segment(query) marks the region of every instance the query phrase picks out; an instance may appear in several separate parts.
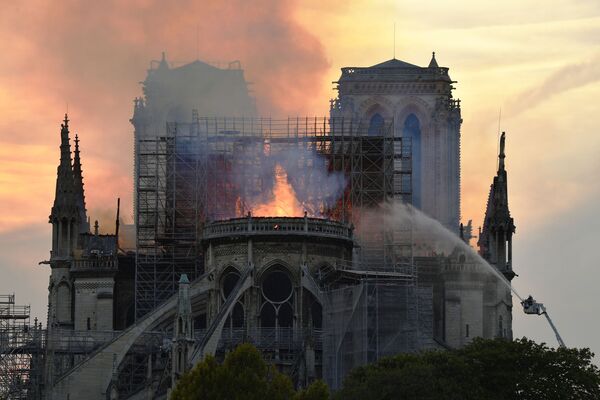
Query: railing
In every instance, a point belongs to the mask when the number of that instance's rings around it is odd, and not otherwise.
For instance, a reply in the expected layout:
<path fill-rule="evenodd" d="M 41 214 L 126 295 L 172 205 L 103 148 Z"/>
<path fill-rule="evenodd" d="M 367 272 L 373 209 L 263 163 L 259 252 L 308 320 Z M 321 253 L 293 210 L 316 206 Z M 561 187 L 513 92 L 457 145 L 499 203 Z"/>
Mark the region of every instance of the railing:
<path fill-rule="evenodd" d="M 446 67 L 431 68 L 414 66 L 416 67 L 387 68 L 361 67 L 350 67 L 342 68 L 342 73 L 345 75 L 370 75 L 377 74 L 394 75 L 417 74 L 421 74 L 434 73 L 438 75 L 447 75 L 449 69 Z"/>
<path fill-rule="evenodd" d="M 489 274 L 487 273 L 493 274 L 492 270 L 488 269 L 483 263 L 473 262 L 466 262 L 468 263 L 463 263 L 444 265 L 442 270 L 445 272 L 467 272 L 485 274 Z"/>
<path fill-rule="evenodd" d="M 236 235 L 304 235 L 339 238 L 341 239 L 352 240 L 353 229 L 348 225 L 329 220 L 315 218 L 301 217 L 246 217 L 214 222 L 207 224 L 204 228 L 203 237 L 207 239 Z"/>
<path fill-rule="evenodd" d="M 81 331 L 57 329 L 53 329 L 47 338 L 48 342 L 48 347 L 57 352 L 72 352 L 89 354 L 101 346 L 111 341 L 119 335 L 122 331 Z"/>
<path fill-rule="evenodd" d="M 342 271 L 348 271 L 361 272 L 365 271 L 384 272 L 402 274 L 409 276 L 414 276 L 416 273 L 416 266 L 409 263 L 398 263 L 387 266 L 380 264 L 371 264 L 367 262 L 355 261 L 356 262 L 341 260 L 335 261 L 335 270 Z"/>
<path fill-rule="evenodd" d="M 245 328 L 227 328 L 223 329 L 218 348 L 225 349 L 234 347 L 241 343 L 250 343 L 260 350 L 293 350 L 301 348 L 305 342 L 311 342 L 315 350 L 322 350 L 322 330 L 306 328 L 291 328 L 281 327 L 277 328 L 273 327 L 269 328 L 261 327 Z"/>
<path fill-rule="evenodd" d="M 113 258 L 105 259 L 100 258 L 96 259 L 73 260 L 73 268 L 78 269 L 118 269 L 118 261 Z"/>

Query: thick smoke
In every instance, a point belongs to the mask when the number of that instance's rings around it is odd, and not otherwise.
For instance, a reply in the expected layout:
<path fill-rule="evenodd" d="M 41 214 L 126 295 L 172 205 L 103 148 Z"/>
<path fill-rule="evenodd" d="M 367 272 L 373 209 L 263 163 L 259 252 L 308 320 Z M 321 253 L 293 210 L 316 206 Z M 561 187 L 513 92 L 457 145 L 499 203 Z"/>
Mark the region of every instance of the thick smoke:
<path fill-rule="evenodd" d="M 114 235 L 116 232 L 116 214 L 117 208 L 115 201 L 114 209 L 96 207 L 89 210 L 87 213 L 90 219 L 90 232 L 93 233 L 95 221 L 98 221 L 99 229 L 99 234 L 103 234 Z M 135 249 L 136 242 L 135 239 L 135 227 L 130 219 L 126 217 L 120 216 L 119 221 L 119 247 L 122 249 Z"/>
<path fill-rule="evenodd" d="M 327 159 L 313 149 L 296 146 L 292 148 L 272 148 L 268 151 L 248 152 L 241 154 L 234 154 L 236 159 L 245 159 L 249 161 L 237 164 L 232 173 L 243 196 L 242 200 L 247 211 L 251 211 L 263 205 L 274 201 L 280 193 L 276 193 L 278 181 L 283 176 L 278 176 L 277 172 L 283 173 L 286 180 L 293 190 L 293 198 L 280 200 L 290 202 L 297 200 L 301 208 L 300 213 L 306 211 L 309 216 L 321 217 L 325 215 L 326 210 L 334 206 L 335 202 L 342 196 L 348 181 L 342 172 L 328 170 Z"/>
<path fill-rule="evenodd" d="M 208 0 L 202 1 L 180 0 L 166 2 L 155 0 L 126 2 L 111 0 L 105 2 L 32 0 L 27 2 L 5 2 L 0 13 L 0 31 L 5 56 L 0 67 L 0 102 L 10 111 L 0 123 L 3 132 L 1 144 L 20 156 L 7 167 L 8 177 L 36 195 L 15 205 L 14 214 L 20 216 L 2 226 L 3 230 L 46 219 L 54 190 L 60 122 L 67 109 L 71 118 L 73 130 L 79 133 L 85 155 L 83 160 L 86 194 L 90 208 L 112 204 L 116 193 L 122 196 L 122 215 L 132 215 L 132 158 L 133 148 L 131 119 L 133 98 L 140 95 L 140 81 L 144 79 L 150 60 L 160 58 L 161 51 L 166 51 L 170 61 L 179 66 L 197 59 L 212 62 L 240 61 L 262 115 L 282 115 L 313 114 L 325 108 L 328 87 L 323 79 L 329 65 L 323 48 L 318 38 L 296 21 L 297 3 L 292 0 L 224 1 Z M 15 193 L 11 190 L 0 194 L 0 199 L 8 203 Z M 29 170 L 22 169 L 24 164 L 35 166 Z"/>
<path fill-rule="evenodd" d="M 337 200 L 342 196 L 343 192 L 347 185 L 347 181 L 343 173 L 338 171 L 332 172 L 328 171 L 326 158 L 318 154 L 314 150 L 302 149 L 298 149 L 293 151 L 289 150 L 284 151 L 276 155 L 276 159 L 280 164 L 286 170 L 288 179 L 294 190 L 297 198 L 309 215 L 320 216 L 324 210 L 332 207 Z"/>

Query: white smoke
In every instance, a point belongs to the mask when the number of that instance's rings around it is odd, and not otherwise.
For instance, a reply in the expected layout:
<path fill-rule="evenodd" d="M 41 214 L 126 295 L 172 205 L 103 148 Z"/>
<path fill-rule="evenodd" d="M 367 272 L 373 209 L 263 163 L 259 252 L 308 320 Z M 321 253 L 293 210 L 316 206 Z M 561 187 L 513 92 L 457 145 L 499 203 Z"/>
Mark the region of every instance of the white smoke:
<path fill-rule="evenodd" d="M 398 227 L 410 230 L 414 246 L 419 245 L 426 247 L 434 254 L 443 255 L 449 255 L 457 250 L 465 254 L 466 259 L 478 266 L 483 271 L 496 277 L 520 299 L 522 298 L 511 285 L 509 281 L 495 268 L 486 261 L 470 246 L 457 235 L 449 230 L 436 220 L 410 205 L 399 201 L 383 203 L 379 208 L 364 211 L 357 226 L 357 236 L 365 236 L 371 231 L 372 227 L 385 221 L 384 228 L 392 230 Z"/>
<path fill-rule="evenodd" d="M 276 160 L 280 163 L 287 172 L 288 180 L 292 186 L 300 203 L 304 206 L 309 215 L 314 216 L 323 216 L 323 211 L 328 208 L 332 207 L 342 195 L 348 183 L 342 171 L 335 171 L 329 172 L 327 166 L 327 159 L 313 150 L 307 149 L 295 149 L 293 150 L 286 150 L 275 155 Z"/>
<path fill-rule="evenodd" d="M 276 181 L 276 165 L 281 166 L 287 175 L 287 181 L 291 186 L 297 199 L 309 216 L 320 217 L 325 216 L 325 210 L 333 206 L 337 200 L 341 198 L 347 185 L 347 179 L 341 171 L 328 171 L 328 160 L 313 149 L 299 146 L 287 147 L 273 147 L 267 152 L 249 150 L 233 155 L 238 160 L 247 160 L 248 162 L 236 162 L 232 175 L 242 195 L 242 200 L 248 209 L 252 209 L 261 204 L 270 202 L 275 196 L 274 189 Z"/>

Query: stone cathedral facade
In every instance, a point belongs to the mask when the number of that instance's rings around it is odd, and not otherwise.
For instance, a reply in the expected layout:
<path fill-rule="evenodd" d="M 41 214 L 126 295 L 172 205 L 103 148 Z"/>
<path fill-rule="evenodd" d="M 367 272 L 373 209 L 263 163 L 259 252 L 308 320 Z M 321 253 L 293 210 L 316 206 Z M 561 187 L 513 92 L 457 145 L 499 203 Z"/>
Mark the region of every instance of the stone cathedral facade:
<path fill-rule="evenodd" d="M 460 128 L 461 124 L 460 101 L 452 98 L 453 82 L 449 75 L 448 68 L 438 66 L 434 52 L 428 67 L 421 67 L 395 59 L 368 67 L 344 67 L 337 83 L 338 98 L 331 102 L 331 116 L 364 121 L 370 132 L 376 132 L 379 127 L 393 120 L 394 136 L 408 138 L 412 144 L 412 204 L 442 223 L 451 230 L 458 233 L 460 218 Z"/>
<path fill-rule="evenodd" d="M 177 279 L 179 291 L 142 317 L 134 317 L 135 254 L 120 250 L 118 214 L 114 234 L 100 234 L 97 222 L 91 226 L 86 207 L 78 136 L 72 152 L 67 115 L 60 129 L 60 154 L 54 203 L 48 220 L 52 227 L 52 246 L 49 260 L 48 325 L 44 380 L 46 399 L 166 398 L 177 379 L 206 354 L 222 355 L 243 341 L 251 341 L 300 387 L 320 378 L 336 389 L 352 368 L 398 352 L 432 348 L 460 348 L 475 338 L 512 337 L 512 299 L 509 287 L 481 267 L 480 260 L 459 241 L 449 255 L 415 250 L 408 273 L 395 264 L 389 271 L 353 267 L 354 247 L 358 244 L 351 225 L 322 218 L 296 217 L 251 217 L 212 221 L 201 228 L 205 270 L 194 280 L 182 274 Z M 393 59 L 370 67 L 344 67 L 338 83 L 338 98 L 331 102 L 331 117 L 359 121 L 365 128 L 356 141 L 369 141 L 380 134 L 383 126 L 392 126 L 394 136 L 411 145 L 411 203 L 468 242 L 469 238 L 460 222 L 460 102 L 452 97 L 453 83 L 446 67 L 439 67 L 434 55 L 426 68 Z M 516 228 L 508 206 L 508 180 L 505 162 L 505 135 L 501 139 L 497 173 L 493 180 L 477 245 L 479 254 L 509 281 L 513 279 L 512 240 Z M 141 122 L 151 117 L 148 99 L 137 99 L 133 121 L 138 136 Z M 206 68 L 198 64 L 170 73 L 164 60 L 155 74 L 184 73 L 205 77 Z"/>

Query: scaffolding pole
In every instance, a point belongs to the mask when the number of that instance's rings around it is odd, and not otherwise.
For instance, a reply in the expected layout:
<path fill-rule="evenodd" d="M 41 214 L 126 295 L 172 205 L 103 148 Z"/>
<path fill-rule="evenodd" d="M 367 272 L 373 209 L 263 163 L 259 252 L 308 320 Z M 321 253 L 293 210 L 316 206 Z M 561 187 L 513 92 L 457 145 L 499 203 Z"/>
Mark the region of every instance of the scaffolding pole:
<path fill-rule="evenodd" d="M 42 382 L 43 349 L 45 333 L 38 324 L 36 319 L 33 326 L 30 325 L 30 305 L 16 305 L 14 293 L 13 295 L 0 295 L 0 398 L 13 399 L 34 399 L 39 398 Z"/>
<path fill-rule="evenodd" d="M 204 222 L 245 216 L 251 209 L 251 204 L 272 190 L 273 176 L 268 175 L 277 162 L 291 162 L 300 172 L 287 178 L 309 213 L 316 216 L 360 225 L 362 213 L 383 203 L 396 200 L 411 201 L 411 151 L 409 139 L 394 137 L 393 120 L 374 132 L 361 121 L 341 118 L 291 118 L 279 120 L 267 118 L 199 118 L 195 112 L 191 123 L 167 123 L 164 135 L 158 137 L 138 139 L 137 208 L 137 249 L 135 293 L 136 318 L 140 318 L 174 293 L 179 275 L 185 273 L 192 279 L 203 271 L 203 257 L 200 242 Z M 406 227 L 393 227 L 385 221 L 363 228 L 358 257 L 363 269 L 393 270 L 411 265 L 412 255 Z M 343 192 L 335 199 L 327 199 L 320 173 L 314 173 L 319 169 L 329 174 L 340 174 L 346 182 Z"/>

